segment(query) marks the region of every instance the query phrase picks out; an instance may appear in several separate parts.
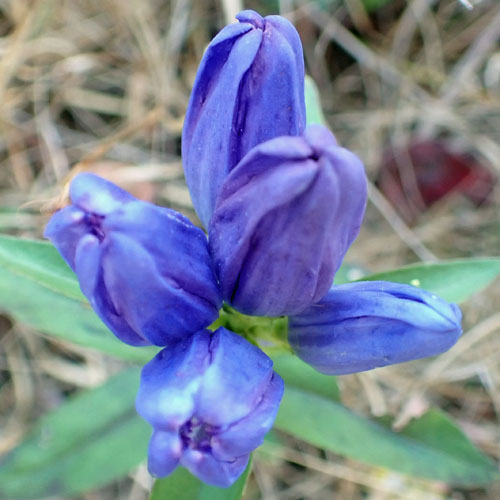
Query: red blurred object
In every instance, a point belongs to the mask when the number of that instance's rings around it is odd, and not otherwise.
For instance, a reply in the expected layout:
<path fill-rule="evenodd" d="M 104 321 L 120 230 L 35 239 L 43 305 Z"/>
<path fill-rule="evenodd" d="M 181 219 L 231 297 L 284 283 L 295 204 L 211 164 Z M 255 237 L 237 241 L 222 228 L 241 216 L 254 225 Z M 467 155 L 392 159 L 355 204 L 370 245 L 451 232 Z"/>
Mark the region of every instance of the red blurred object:
<path fill-rule="evenodd" d="M 460 193 L 470 199 L 474 204 L 479 205 L 485 202 L 492 191 L 496 180 L 492 173 L 482 165 L 470 154 L 453 152 L 444 142 L 436 140 L 416 140 L 398 149 L 387 149 L 384 153 L 377 183 L 380 190 L 408 223 L 413 223 L 419 215 L 427 210 L 431 205 L 445 197 L 455 193 Z"/>

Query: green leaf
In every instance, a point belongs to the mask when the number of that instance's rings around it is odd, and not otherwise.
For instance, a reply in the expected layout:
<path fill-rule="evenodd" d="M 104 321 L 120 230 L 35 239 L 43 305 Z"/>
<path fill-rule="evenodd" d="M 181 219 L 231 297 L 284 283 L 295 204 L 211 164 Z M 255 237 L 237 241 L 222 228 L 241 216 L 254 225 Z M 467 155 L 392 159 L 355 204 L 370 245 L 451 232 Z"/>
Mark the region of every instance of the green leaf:
<path fill-rule="evenodd" d="M 27 324 L 40 331 L 55 337 L 87 347 L 91 347 L 120 358 L 143 363 L 152 358 L 158 349 L 146 347 L 140 348 L 129 346 L 118 340 L 114 336 L 95 314 L 79 290 L 77 278 L 49 243 L 11 238 L 2 236 L 0 240 L 0 309 L 11 315 L 19 321 Z"/>
<path fill-rule="evenodd" d="M 305 391 L 314 393 L 329 399 L 336 401 L 340 401 L 340 392 L 337 384 L 336 377 L 325 375 L 319 372 L 304 362 L 294 355 L 280 355 L 278 356 L 271 356 L 274 363 L 274 370 L 284 379 L 286 386 L 296 387 Z"/>
<path fill-rule="evenodd" d="M 442 481 L 455 485 L 469 486 L 486 484 L 496 479 L 496 468 L 493 463 L 474 447 L 461 432 L 447 421 L 432 415 L 412 424 L 404 433 L 396 433 L 373 421 L 356 415 L 341 405 L 317 395 L 287 386 L 275 424 L 275 428 L 292 434 L 301 439 L 314 445 L 366 463 L 391 469 L 413 476 Z"/>
<path fill-rule="evenodd" d="M 49 496 L 62 496 L 73 495 L 105 484 L 124 475 L 145 459 L 151 427 L 139 418 L 134 409 L 135 394 L 138 388 L 140 368 L 131 368 L 110 379 L 103 385 L 75 396 L 54 411 L 42 417 L 26 440 L 0 463 L 0 498 L 7 500 L 20 498 L 37 499 Z"/>
<path fill-rule="evenodd" d="M 22 239 L 0 235 L 0 265 L 11 273 L 23 277 L 28 278 L 38 284 L 67 297 L 86 302 L 85 298 L 81 292 L 77 281 L 73 272 L 60 256 L 56 249 L 50 243 L 42 241 Z"/>
<path fill-rule="evenodd" d="M 472 444 L 462 431 L 453 421 L 450 417 L 440 410 L 436 409 L 431 409 L 419 418 L 411 421 L 401 432 L 401 434 L 425 444 L 456 458 L 460 458 L 464 461 L 473 462 L 478 465 L 487 468 L 492 467 L 492 462 L 479 450 Z"/>
<path fill-rule="evenodd" d="M 306 115 L 306 119 L 307 125 L 314 124 L 319 124 L 326 125 L 326 121 L 324 116 L 322 110 L 319 92 L 317 87 L 314 81 L 310 76 L 306 75 L 305 80 L 305 93 Z"/>
<path fill-rule="evenodd" d="M 431 263 L 420 263 L 411 265 L 395 270 L 370 275 L 362 278 L 363 281 L 372 280 L 382 280 L 410 284 L 432 292 L 451 302 L 462 302 L 491 283 L 500 273 L 500 258 L 479 258 Z"/>
<path fill-rule="evenodd" d="M 187 469 L 180 467 L 175 470 L 173 474 L 163 479 L 157 480 L 155 483 L 149 500 L 240 500 L 242 496 L 251 468 L 251 459 L 243 474 L 231 487 L 223 489 L 208 485 L 202 482 L 188 472 Z"/>

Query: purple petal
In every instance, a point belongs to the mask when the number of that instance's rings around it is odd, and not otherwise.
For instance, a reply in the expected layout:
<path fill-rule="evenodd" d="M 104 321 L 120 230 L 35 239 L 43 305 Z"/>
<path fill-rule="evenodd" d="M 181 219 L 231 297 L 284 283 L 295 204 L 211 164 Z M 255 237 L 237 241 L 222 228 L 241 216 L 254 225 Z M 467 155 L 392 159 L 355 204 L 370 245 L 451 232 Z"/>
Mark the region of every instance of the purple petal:
<path fill-rule="evenodd" d="M 215 457 L 222 460 L 231 458 L 249 453 L 262 444 L 265 435 L 271 428 L 275 419 L 283 393 L 284 387 L 283 381 L 280 376 L 275 373 L 271 379 L 268 387 L 257 406 L 247 416 L 230 426 L 229 428 L 214 436 L 211 441 L 212 451 Z"/>
<path fill-rule="evenodd" d="M 195 450 L 187 449 L 181 457 L 181 464 L 189 470 L 194 475 L 206 483 L 222 488 L 226 488 L 233 484 L 236 480 L 244 471 L 248 463 L 249 458 L 248 454 L 237 458 L 232 461 L 217 461 L 210 453 L 206 453 Z"/>
<path fill-rule="evenodd" d="M 114 211 L 118 210 L 126 203 L 137 200 L 132 195 L 110 182 L 98 176 L 91 173 L 79 173 L 72 181 L 70 185 L 70 197 L 74 205 L 85 211 L 104 216 Z"/>
<path fill-rule="evenodd" d="M 305 126 L 304 73 L 303 55 L 299 37 L 294 27 L 285 19 L 274 16 L 265 19 L 253 11 L 243 11 L 237 17 L 241 24 L 226 27 L 210 44 L 200 65 L 186 115 L 182 139 L 182 152 L 184 169 L 194 206 L 204 226 L 208 227 L 219 191 L 226 176 L 252 147 L 269 139 L 283 135 L 300 135 Z"/>
<path fill-rule="evenodd" d="M 154 345 L 164 346 L 171 342 L 193 333 L 211 323 L 217 317 L 217 309 L 207 302 L 187 293 L 171 276 L 162 276 L 158 271 L 154 254 L 149 253 L 135 238 L 117 232 L 111 234 L 106 240 L 103 250 L 102 264 L 103 280 L 106 291 L 117 315 L 122 316 L 132 329 Z M 183 259 L 182 253 L 177 259 Z M 189 257 L 183 261 L 189 263 Z"/>
<path fill-rule="evenodd" d="M 92 297 L 96 291 L 98 283 L 100 271 L 101 250 L 100 243 L 97 237 L 91 234 L 87 234 L 79 240 L 75 256 L 75 271 L 79 279 L 80 288 L 85 296 Z"/>
<path fill-rule="evenodd" d="M 241 81 L 254 59 L 261 42 L 262 34 L 261 30 L 251 30 L 249 33 L 231 42 L 230 52 L 226 56 L 221 53 L 223 47 L 219 44 L 216 48 L 216 53 L 212 55 L 210 46 L 206 53 L 207 62 L 202 61 L 188 107 L 183 132 L 182 156 L 186 179 L 196 211 L 206 228 L 212 213 L 216 195 L 224 179 L 229 172 L 231 164 L 228 160 L 232 153 L 230 138 L 233 119 L 237 112 L 239 85 L 235 83 Z M 219 67 L 216 82 L 212 75 L 214 69 L 210 67 L 211 60 Z M 203 68 L 210 68 L 209 74 L 202 74 Z"/>
<path fill-rule="evenodd" d="M 161 351 L 148 363 L 144 366 L 141 376 L 141 382 L 136 401 L 136 408 L 139 414 L 155 428 L 165 430 L 178 431 L 181 425 L 191 418 L 194 412 L 196 395 L 200 389 L 201 380 L 210 362 L 209 344 L 211 334 L 207 331 L 201 331 L 181 342 L 176 343 Z"/>
<path fill-rule="evenodd" d="M 204 422 L 214 426 L 226 426 L 242 418 L 250 413 L 258 403 L 272 376 L 272 362 L 261 350 L 238 335 L 223 328 L 219 328 L 213 335 L 210 344 L 211 363 L 204 375 L 197 395 L 196 414 Z"/>
<path fill-rule="evenodd" d="M 215 278 L 211 259 L 209 254 L 206 235 L 186 218 L 174 211 L 144 203 L 139 202 L 128 204 L 123 210 L 106 218 L 103 224 L 104 231 L 114 234 L 121 234 L 140 243 L 145 252 L 149 254 L 154 261 L 157 274 L 184 292 L 193 303 L 199 304 L 200 308 L 206 310 L 207 319 L 198 327 L 194 327 L 194 331 L 211 324 L 217 317 L 221 302 L 219 287 Z"/>
<path fill-rule="evenodd" d="M 323 373 L 332 374 L 353 373 L 391 364 L 403 362 L 439 354 L 447 350 L 456 343 L 462 332 L 460 311 L 455 304 L 449 304 L 429 292 L 407 285 L 385 282 L 361 282 L 333 287 L 323 299 L 299 315 L 289 317 L 289 342 L 299 357 Z"/>
<path fill-rule="evenodd" d="M 160 431 L 156 430 L 153 434 L 149 444 L 148 455 L 148 470 L 152 476 L 161 478 L 170 474 L 178 466 L 182 451 L 182 443 L 177 433 Z"/>
<path fill-rule="evenodd" d="M 236 15 L 236 19 L 241 23 L 248 23 L 255 27 L 255 28 L 264 29 L 265 25 L 265 20 L 260 14 L 253 10 L 247 9 L 249 10 L 244 10 L 240 12 Z"/>
<path fill-rule="evenodd" d="M 257 146 L 243 159 L 227 178 L 220 193 L 209 231 L 209 241 L 224 300 L 243 313 L 261 316 L 281 316 L 299 313 L 322 297 L 328 290 L 348 248 L 358 234 L 366 203 L 366 178 L 362 164 L 355 155 L 337 146 L 333 134 L 319 125 L 307 129 L 304 137 L 282 137 Z"/>
<path fill-rule="evenodd" d="M 88 228 L 85 222 L 85 213 L 79 209 L 71 205 L 60 210 L 52 216 L 44 231 L 44 236 L 52 242 L 64 259 L 73 270 L 75 270 L 75 260 L 76 250 L 79 240 L 88 233 Z"/>

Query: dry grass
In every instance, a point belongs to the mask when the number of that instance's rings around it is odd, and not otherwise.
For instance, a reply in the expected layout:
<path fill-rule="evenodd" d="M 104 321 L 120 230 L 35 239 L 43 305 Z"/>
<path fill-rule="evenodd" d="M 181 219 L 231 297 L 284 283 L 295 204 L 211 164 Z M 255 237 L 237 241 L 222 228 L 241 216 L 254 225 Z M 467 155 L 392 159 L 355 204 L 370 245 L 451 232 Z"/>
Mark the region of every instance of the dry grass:
<path fill-rule="evenodd" d="M 195 220 L 183 178 L 179 153 L 182 123 L 192 81 L 204 49 L 211 37 L 243 7 L 263 8 L 264 1 L 196 2 L 192 0 L 0 0 L 0 232 L 40 238 L 49 213 L 62 204 L 68 179 L 79 169 L 93 170 L 132 190 L 137 196 L 176 208 Z M 369 209 L 362 232 L 347 258 L 372 270 L 382 270 L 416 260 L 500 254 L 500 192 L 498 182 L 487 204 L 477 207 L 462 196 L 447 196 L 409 226 L 374 185 L 385 148 L 405 143 L 409 137 L 446 138 L 456 148 L 470 153 L 496 177 L 500 174 L 500 5 L 494 0 L 477 1 L 472 11 L 456 0 L 394 0 L 370 14 L 362 0 L 319 2 L 284 0 L 272 4 L 295 23 L 303 40 L 308 71 L 319 85 L 326 116 L 340 141 L 363 157 L 371 180 Z M 474 442 L 499 462 L 500 458 L 498 423 L 500 408 L 500 290 L 498 282 L 464 306 L 466 335 L 454 349 L 438 358 L 341 378 L 345 404 L 369 415 L 395 414 L 397 427 L 434 405 L 451 412 Z M 71 391 L 96 385 L 119 368 L 119 363 L 95 352 L 43 338 L 26 327 L 0 315 L 0 455 L 13 447 L 36 417 L 59 404 Z M 499 499 L 499 487 L 472 491 L 450 490 L 446 485 L 418 481 L 355 463 L 288 439 L 282 447 L 269 448 L 260 454 L 245 498 L 270 500 L 383 499 Z M 85 499 L 145 500 L 151 482 L 143 467 L 118 484 L 84 495 Z M 330 3 L 326 13 L 319 6 Z"/>

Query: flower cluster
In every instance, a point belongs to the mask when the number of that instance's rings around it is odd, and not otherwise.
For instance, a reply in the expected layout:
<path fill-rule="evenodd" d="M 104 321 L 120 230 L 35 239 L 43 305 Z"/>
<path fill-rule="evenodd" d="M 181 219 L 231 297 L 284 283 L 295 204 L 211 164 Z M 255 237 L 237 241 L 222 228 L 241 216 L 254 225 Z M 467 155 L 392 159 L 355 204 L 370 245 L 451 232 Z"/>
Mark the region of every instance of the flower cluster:
<path fill-rule="evenodd" d="M 163 478 L 181 464 L 205 482 L 224 487 L 233 483 L 245 468 L 252 450 L 259 446 L 276 417 L 284 386 L 268 355 L 242 337 L 224 328 L 207 329 L 217 318 L 223 302 L 250 316 L 289 316 L 289 343 L 298 356 L 320 371 L 330 374 L 350 373 L 437 354 L 452 346 L 461 333 L 459 308 L 412 286 L 380 282 L 355 283 L 332 287 L 334 276 L 359 230 L 366 205 L 367 188 L 363 164 L 353 153 L 339 146 L 331 132 L 321 125 L 305 126 L 303 49 L 293 25 L 279 16 L 262 17 L 251 10 L 238 14 L 239 23 L 225 27 L 213 40 L 203 57 L 188 107 L 183 133 L 182 153 L 186 178 L 197 213 L 209 236 L 176 211 L 140 201 L 113 184 L 90 173 L 76 175 L 70 186 L 71 205 L 55 213 L 45 232 L 78 277 L 81 289 L 100 318 L 121 341 L 134 346 L 153 345 L 164 347 L 143 369 L 136 407 L 139 414 L 154 427 L 149 449 L 149 469 L 152 475 Z"/>

